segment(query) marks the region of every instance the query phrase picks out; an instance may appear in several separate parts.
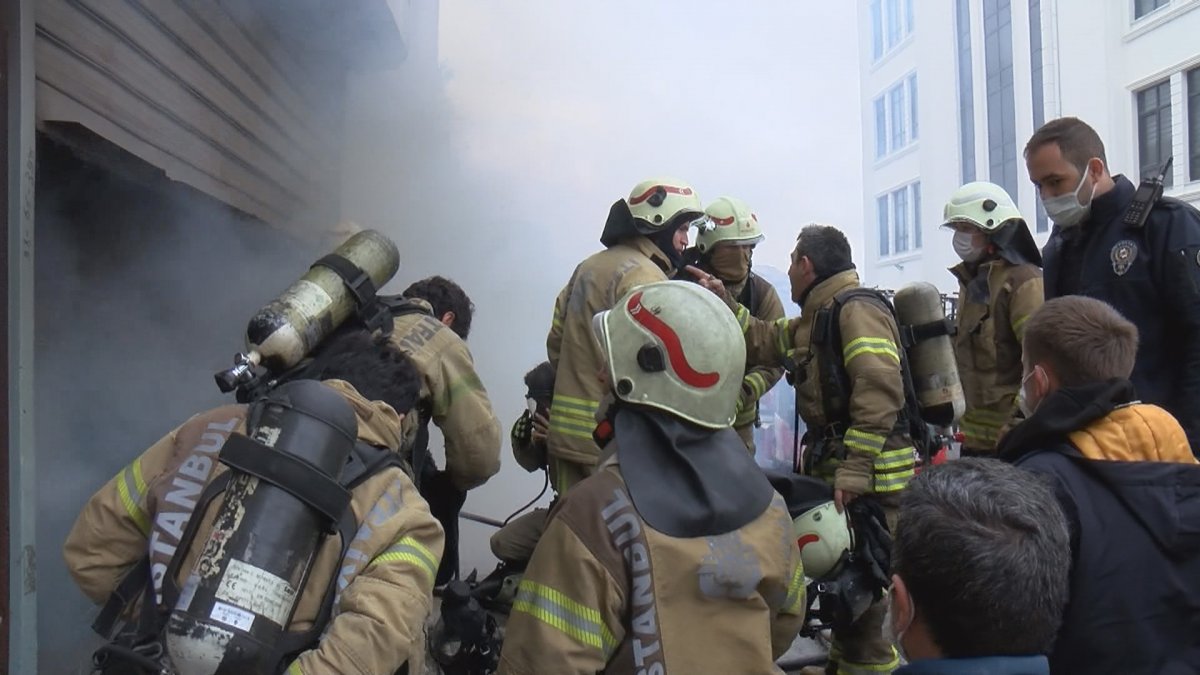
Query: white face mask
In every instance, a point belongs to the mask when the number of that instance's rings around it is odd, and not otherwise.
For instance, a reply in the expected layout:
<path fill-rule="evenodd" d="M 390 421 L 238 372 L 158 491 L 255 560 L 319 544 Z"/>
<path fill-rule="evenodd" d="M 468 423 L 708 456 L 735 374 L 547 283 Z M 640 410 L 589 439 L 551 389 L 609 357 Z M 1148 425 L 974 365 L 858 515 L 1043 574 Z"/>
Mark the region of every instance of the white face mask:
<path fill-rule="evenodd" d="M 975 262 L 982 258 L 986 250 L 986 247 L 975 246 L 975 233 L 968 231 L 955 231 L 952 242 L 955 252 L 964 262 L 971 263 Z"/>
<path fill-rule="evenodd" d="M 894 627 L 893 618 L 894 620 L 893 612 L 894 602 L 893 597 L 890 593 L 882 628 L 883 636 L 890 644 L 894 645 L 897 652 L 903 663 L 907 663 L 908 659 L 903 646 L 902 642 L 904 631 L 897 631 Z"/>
<path fill-rule="evenodd" d="M 1023 378 L 1020 384 L 1017 395 L 1017 403 L 1024 417 L 1028 419 L 1034 414 L 1036 407 L 1031 407 L 1026 392 L 1025 386 L 1029 379 L 1036 373 L 1036 369 L 1030 371 L 1030 373 Z"/>
<path fill-rule="evenodd" d="M 1077 225 L 1089 215 L 1096 187 L 1094 182 L 1091 194 L 1086 205 L 1082 203 L 1078 193 L 1083 187 L 1087 177 L 1087 172 L 1085 168 L 1078 187 L 1073 192 L 1046 199 L 1039 197 L 1049 217 L 1053 222 L 1061 227 L 1072 227 Z"/>

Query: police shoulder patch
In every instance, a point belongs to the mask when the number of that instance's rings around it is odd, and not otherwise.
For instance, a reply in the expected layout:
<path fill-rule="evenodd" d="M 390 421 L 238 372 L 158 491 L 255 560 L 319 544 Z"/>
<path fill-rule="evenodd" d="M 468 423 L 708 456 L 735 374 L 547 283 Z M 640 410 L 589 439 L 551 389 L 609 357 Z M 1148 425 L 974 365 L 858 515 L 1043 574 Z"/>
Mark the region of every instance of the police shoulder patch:
<path fill-rule="evenodd" d="M 1138 248 L 1134 241 L 1126 239 L 1116 243 L 1111 250 L 1110 255 L 1113 270 L 1116 275 L 1122 276 L 1128 272 L 1132 264 L 1136 260 L 1138 253 Z"/>

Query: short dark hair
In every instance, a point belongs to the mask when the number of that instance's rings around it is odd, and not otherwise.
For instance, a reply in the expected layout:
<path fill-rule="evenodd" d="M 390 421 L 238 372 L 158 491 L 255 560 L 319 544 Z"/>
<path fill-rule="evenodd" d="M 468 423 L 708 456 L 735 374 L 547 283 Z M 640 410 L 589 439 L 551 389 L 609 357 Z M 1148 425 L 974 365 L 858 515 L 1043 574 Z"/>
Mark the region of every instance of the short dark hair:
<path fill-rule="evenodd" d="M 343 329 L 329 338 L 314 355 L 316 370 L 308 375 L 317 380 L 337 379 L 346 381 L 368 400 L 385 402 L 402 415 L 411 411 L 419 400 L 422 382 L 420 375 L 410 359 L 386 336 L 373 334 L 361 328 Z"/>
<path fill-rule="evenodd" d="M 854 268 L 850 244 L 845 235 L 840 229 L 827 225 L 811 224 L 804 227 L 798 235 L 794 255 L 798 258 L 807 256 L 812 263 L 817 277 L 825 277 Z"/>
<path fill-rule="evenodd" d="M 1085 172 L 1088 161 L 1092 158 L 1099 158 L 1107 168 L 1107 162 L 1104 145 L 1099 135 L 1092 127 L 1076 117 L 1062 117 L 1046 123 L 1036 131 L 1026 144 L 1023 154 L 1026 158 L 1045 145 L 1052 143 L 1057 144 L 1063 157 L 1081 173 Z"/>
<path fill-rule="evenodd" d="M 1053 493 L 1041 477 L 996 459 L 967 458 L 928 468 L 911 481 L 902 498 L 892 553 L 893 572 L 902 579 L 910 594 L 918 617 L 922 617 L 935 643 L 947 658 L 1048 654 L 1059 629 L 1069 592 L 1070 542 L 1065 516 Z"/>
<path fill-rule="evenodd" d="M 550 405 L 554 390 L 556 371 L 549 361 L 544 361 L 525 374 L 524 381 L 527 388 L 527 397 L 534 399 L 538 403 L 546 406 Z"/>
<path fill-rule="evenodd" d="M 456 316 L 450 328 L 464 340 L 468 338 L 474 309 L 474 305 L 463 289 L 452 280 L 439 276 L 433 276 L 428 278 L 415 282 L 403 291 L 402 295 L 407 298 L 417 298 L 425 300 L 431 304 L 438 319 L 448 312 L 452 312 Z"/>
<path fill-rule="evenodd" d="M 1100 300 L 1084 296 L 1063 296 L 1047 301 L 1027 319 L 1023 341 L 1023 348 L 1027 363 L 1046 363 L 1064 388 L 1102 382 L 1115 378 L 1128 379 L 1133 371 L 1139 340 L 1137 327 L 1110 305 Z"/>

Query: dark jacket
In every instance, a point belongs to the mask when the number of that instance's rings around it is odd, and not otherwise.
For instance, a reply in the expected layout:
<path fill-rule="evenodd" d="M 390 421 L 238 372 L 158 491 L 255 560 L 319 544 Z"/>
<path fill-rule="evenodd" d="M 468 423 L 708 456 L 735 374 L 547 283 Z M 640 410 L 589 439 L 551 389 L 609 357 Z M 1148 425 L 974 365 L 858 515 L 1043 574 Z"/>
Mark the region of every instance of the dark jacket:
<path fill-rule="evenodd" d="M 1200 449 L 1200 211 L 1178 200 L 1164 198 L 1154 206 L 1143 229 L 1130 228 L 1121 222 L 1134 196 L 1135 186 L 1119 174 L 1111 191 L 1094 199 L 1088 220 L 1076 228 L 1055 227 L 1043 252 L 1045 299 L 1080 293 L 1109 303 L 1138 327 L 1140 343 L 1132 379 L 1142 402 L 1159 405 L 1171 412 L 1184 427 L 1194 452 Z"/>
<path fill-rule="evenodd" d="M 920 660 L 904 666 L 895 671 L 895 675 L 1048 675 L 1049 671 L 1046 656 L 1009 656 L 953 659 L 952 658 Z"/>
<path fill-rule="evenodd" d="M 1053 673 L 1194 673 L 1200 670 L 1200 465 L 1163 462 L 1093 460 L 1082 457 L 1067 438 L 1132 401 L 1134 388 L 1126 381 L 1116 381 L 1059 390 L 1044 399 L 1032 417 L 1015 427 L 999 444 L 1000 457 L 1049 478 L 1066 513 L 1071 530 L 1072 564 L 1070 598 L 1050 660 Z"/>

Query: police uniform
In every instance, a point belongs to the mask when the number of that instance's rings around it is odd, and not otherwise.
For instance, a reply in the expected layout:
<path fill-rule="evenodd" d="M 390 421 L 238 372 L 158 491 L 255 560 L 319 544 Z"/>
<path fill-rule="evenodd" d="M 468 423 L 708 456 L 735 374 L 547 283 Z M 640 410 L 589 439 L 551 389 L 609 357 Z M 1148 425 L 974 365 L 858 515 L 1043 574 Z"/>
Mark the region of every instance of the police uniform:
<path fill-rule="evenodd" d="M 1046 299 L 1075 294 L 1089 296 L 1109 303 L 1138 328 L 1139 344 L 1132 379 L 1140 400 L 1161 406 L 1173 414 L 1185 429 L 1194 453 L 1200 448 L 1200 212 L 1188 204 L 1165 197 L 1154 205 L 1143 228 L 1135 228 L 1121 223 L 1135 195 L 1135 185 L 1119 174 L 1112 190 L 1093 199 L 1088 219 L 1072 228 L 1055 227 L 1043 252 Z"/>

